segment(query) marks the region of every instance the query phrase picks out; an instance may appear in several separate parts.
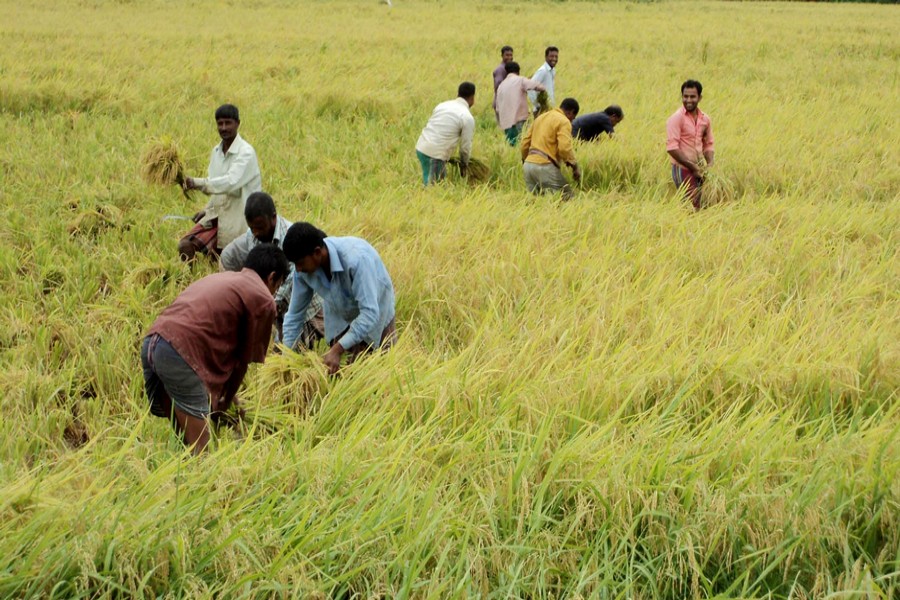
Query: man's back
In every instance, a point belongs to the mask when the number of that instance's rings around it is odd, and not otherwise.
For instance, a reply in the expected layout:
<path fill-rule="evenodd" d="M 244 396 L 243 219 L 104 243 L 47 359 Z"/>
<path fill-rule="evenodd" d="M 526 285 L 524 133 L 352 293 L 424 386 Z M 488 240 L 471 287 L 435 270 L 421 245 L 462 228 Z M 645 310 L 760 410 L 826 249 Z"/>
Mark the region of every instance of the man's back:
<path fill-rule="evenodd" d="M 557 108 L 541 115 L 537 118 L 523 141 L 522 152 L 524 161 L 539 164 L 545 164 L 553 162 L 558 166 L 562 163 L 569 162 L 574 162 L 574 152 L 572 146 L 571 123 L 562 111 Z"/>
<path fill-rule="evenodd" d="M 471 146 L 471 139 L 474 132 L 474 118 L 471 114 L 467 101 L 461 97 L 437 104 L 431 115 L 416 144 L 416 150 L 432 158 L 447 161 L 457 143 L 461 142 L 463 146 Z"/>
<path fill-rule="evenodd" d="M 587 141 L 591 141 L 595 139 L 605 132 L 611 135 L 615 131 L 609 116 L 604 112 L 598 112 L 578 116 L 572 123 L 572 128 L 573 136 L 579 139 Z"/>

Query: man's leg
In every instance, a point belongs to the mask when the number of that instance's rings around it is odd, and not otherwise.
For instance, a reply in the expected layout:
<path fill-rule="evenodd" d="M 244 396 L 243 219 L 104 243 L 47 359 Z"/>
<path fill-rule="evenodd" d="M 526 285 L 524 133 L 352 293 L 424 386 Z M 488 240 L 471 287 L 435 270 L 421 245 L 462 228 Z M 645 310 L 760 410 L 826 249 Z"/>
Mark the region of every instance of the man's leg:
<path fill-rule="evenodd" d="M 423 185 L 426 186 L 429 184 L 429 178 L 431 167 L 431 158 L 416 149 L 416 154 L 421 166 L 423 174 Z"/>
<path fill-rule="evenodd" d="M 541 193 L 540 181 L 538 177 L 539 171 L 539 166 L 533 163 L 525 162 L 523 165 L 523 170 L 526 188 L 530 193 L 535 194 Z"/>
<path fill-rule="evenodd" d="M 441 160 L 432 158 L 431 160 L 430 179 L 432 183 L 443 181 L 446 175 L 446 162 Z"/>
<path fill-rule="evenodd" d="M 568 181 L 560 169 L 550 165 L 550 168 L 546 170 L 545 177 L 545 181 L 543 185 L 544 189 L 550 191 L 560 191 L 562 196 L 562 200 L 567 201 L 573 197 L 574 192 Z"/>
<path fill-rule="evenodd" d="M 218 220 L 214 219 L 210 227 L 205 227 L 200 224 L 195 225 L 179 242 L 178 246 L 179 254 L 183 261 L 188 262 L 194 259 L 197 253 L 203 253 L 208 255 L 214 259 L 218 258 L 217 240 Z"/>
<path fill-rule="evenodd" d="M 677 189 L 684 192 L 685 196 L 691 201 L 695 211 L 699 211 L 701 207 L 701 194 L 700 183 L 694 175 L 694 174 L 678 165 L 672 165 L 672 178 Z"/>

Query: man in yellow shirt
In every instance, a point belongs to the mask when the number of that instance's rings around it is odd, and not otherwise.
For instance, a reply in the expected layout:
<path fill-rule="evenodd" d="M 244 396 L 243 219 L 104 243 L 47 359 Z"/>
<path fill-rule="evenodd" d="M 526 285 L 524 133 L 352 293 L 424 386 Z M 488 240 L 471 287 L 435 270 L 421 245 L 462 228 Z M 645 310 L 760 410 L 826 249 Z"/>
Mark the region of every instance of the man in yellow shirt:
<path fill-rule="evenodd" d="M 563 163 L 571 167 L 575 182 L 581 182 L 581 173 L 576 161 L 572 141 L 572 122 L 579 112 L 579 104 L 574 98 L 565 98 L 559 107 L 539 116 L 524 137 L 522 144 L 523 167 L 526 186 L 529 192 L 538 193 L 561 191 L 564 200 L 569 200 L 574 192 L 561 171 L 561 167 Z"/>

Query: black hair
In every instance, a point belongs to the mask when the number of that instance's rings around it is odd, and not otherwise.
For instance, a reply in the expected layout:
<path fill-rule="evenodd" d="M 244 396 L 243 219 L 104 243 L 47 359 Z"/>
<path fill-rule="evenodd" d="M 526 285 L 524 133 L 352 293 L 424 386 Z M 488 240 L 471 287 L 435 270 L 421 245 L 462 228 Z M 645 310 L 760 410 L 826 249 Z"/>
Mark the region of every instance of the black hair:
<path fill-rule="evenodd" d="M 285 281 L 290 272 L 290 266 L 284 252 L 274 244 L 264 243 L 256 246 L 250 251 L 244 263 L 244 267 L 255 271 L 265 282 L 271 273 L 275 273 L 277 280 Z"/>
<path fill-rule="evenodd" d="M 604 109 L 604 113 L 610 116 L 617 116 L 620 120 L 624 118 L 624 114 L 621 108 L 617 105 L 611 105 Z"/>
<path fill-rule="evenodd" d="M 545 59 L 549 54 L 549 53 L 554 51 L 559 52 L 558 48 L 554 46 L 548 46 L 545 50 Z"/>
<path fill-rule="evenodd" d="M 505 52 L 510 51 L 508 52 L 513 52 L 513 48 L 511 46 L 507 45 L 506 45 L 501 48 L 501 57 Z"/>
<path fill-rule="evenodd" d="M 505 70 L 508 75 L 512 73 L 519 74 L 520 72 L 520 66 L 516 61 L 511 61 L 505 64 Z"/>
<path fill-rule="evenodd" d="M 232 119 L 240 123 L 239 113 L 238 108 L 231 104 L 223 104 L 215 110 L 215 120 L 224 119 Z"/>
<path fill-rule="evenodd" d="M 693 88 L 697 90 L 698 96 L 702 96 L 702 91 L 703 87 L 701 83 L 695 80 L 689 79 L 682 84 L 681 89 L 683 95 L 685 88 Z"/>
<path fill-rule="evenodd" d="M 560 103 L 559 108 L 564 111 L 570 111 L 577 115 L 580 109 L 579 103 L 573 98 L 566 98 Z"/>
<path fill-rule="evenodd" d="M 317 247 L 324 247 L 324 240 L 328 235 L 308 222 L 296 222 L 288 230 L 283 241 L 284 252 L 287 258 L 291 262 L 295 262 L 303 258 L 312 254 Z"/>
<path fill-rule="evenodd" d="M 470 82 L 462 82 L 458 87 L 458 97 L 467 98 L 474 96 L 476 89 L 474 84 Z"/>
<path fill-rule="evenodd" d="M 262 191 L 258 191 L 248 195 L 244 211 L 245 221 L 249 222 L 260 217 L 275 217 L 277 213 L 273 199 L 270 195 Z"/>

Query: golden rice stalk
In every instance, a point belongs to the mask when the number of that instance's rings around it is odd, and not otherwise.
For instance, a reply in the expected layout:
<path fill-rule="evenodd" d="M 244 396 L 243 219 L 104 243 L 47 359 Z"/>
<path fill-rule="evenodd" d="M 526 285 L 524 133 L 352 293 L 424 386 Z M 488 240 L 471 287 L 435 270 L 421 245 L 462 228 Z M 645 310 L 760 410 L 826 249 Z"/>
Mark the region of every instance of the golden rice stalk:
<path fill-rule="evenodd" d="M 141 177 L 145 182 L 156 185 L 177 185 L 181 187 L 185 181 L 184 166 L 179 150 L 171 138 L 163 137 L 152 142 L 145 151 L 141 160 Z M 185 197 L 189 198 L 187 192 L 182 188 Z"/>
<path fill-rule="evenodd" d="M 701 167 L 703 174 L 703 181 L 701 187 L 701 194 L 700 198 L 702 206 L 706 207 L 734 200 L 736 196 L 735 188 L 731 181 L 721 175 L 721 172 L 717 169 L 710 169 L 703 157 L 698 162 Z"/>
<path fill-rule="evenodd" d="M 466 179 L 471 182 L 481 183 L 486 181 L 490 178 L 491 170 L 487 163 L 476 158 L 470 156 L 466 173 Z M 455 165 L 461 169 L 461 160 L 457 157 L 451 157 L 448 162 Z"/>
<path fill-rule="evenodd" d="M 537 96 L 536 101 L 536 107 L 539 115 L 549 111 L 553 107 L 551 107 L 548 93 L 545 91 L 540 91 Z"/>

